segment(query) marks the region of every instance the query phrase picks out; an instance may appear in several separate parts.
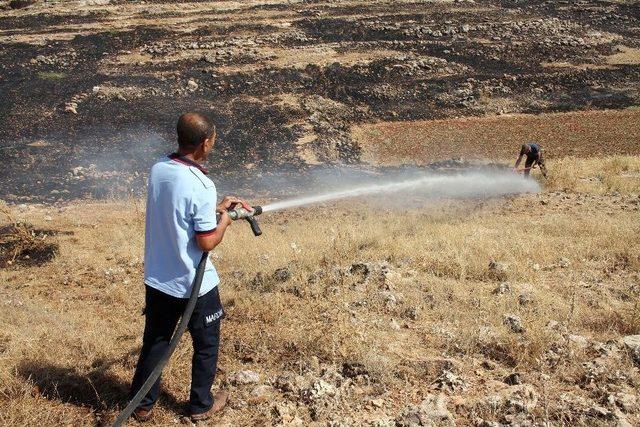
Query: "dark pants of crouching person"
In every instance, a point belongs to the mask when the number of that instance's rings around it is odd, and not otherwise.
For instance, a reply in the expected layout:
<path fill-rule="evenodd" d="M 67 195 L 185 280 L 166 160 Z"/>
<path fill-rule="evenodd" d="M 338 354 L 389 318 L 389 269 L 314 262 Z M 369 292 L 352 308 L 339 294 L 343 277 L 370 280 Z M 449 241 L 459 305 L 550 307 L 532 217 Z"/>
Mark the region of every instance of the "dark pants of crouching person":
<path fill-rule="evenodd" d="M 531 169 L 535 162 L 536 162 L 537 158 L 536 156 L 528 156 L 526 157 L 524 173 L 525 176 L 529 176 L 530 174 Z"/>
<path fill-rule="evenodd" d="M 190 409 L 192 414 L 204 413 L 212 407 L 213 401 L 211 390 L 215 377 L 218 356 L 220 332 L 220 321 L 224 315 L 217 286 L 204 295 L 199 297 L 188 326 L 192 338 L 194 354 L 192 360 L 192 378 L 190 394 Z M 145 301 L 146 305 L 144 313 L 146 317 L 142 348 L 132 383 L 131 398 L 139 390 L 169 347 L 169 342 L 189 299 L 170 296 L 149 286 L 145 286 L 146 290 Z M 138 407 L 145 409 L 151 409 L 158 398 L 160 387 L 160 379 L 158 379 Z"/>

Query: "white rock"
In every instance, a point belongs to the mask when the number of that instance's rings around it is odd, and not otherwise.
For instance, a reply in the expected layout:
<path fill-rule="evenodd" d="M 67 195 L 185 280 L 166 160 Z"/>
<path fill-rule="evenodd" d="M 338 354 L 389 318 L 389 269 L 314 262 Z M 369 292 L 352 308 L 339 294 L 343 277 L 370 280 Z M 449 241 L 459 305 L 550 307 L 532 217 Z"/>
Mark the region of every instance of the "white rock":
<path fill-rule="evenodd" d="M 382 408 L 384 405 L 384 400 L 381 398 L 377 399 L 372 399 L 370 402 L 372 406 L 378 408 Z"/>
<path fill-rule="evenodd" d="M 195 80 L 191 79 L 189 79 L 187 83 L 187 89 L 192 92 L 198 89 L 199 85 L 198 84 Z"/>
<path fill-rule="evenodd" d="M 628 420 L 624 414 L 619 410 L 615 410 L 613 413 L 616 420 L 616 427 L 632 427 L 632 425 Z"/>
<path fill-rule="evenodd" d="M 274 389 L 270 386 L 266 385 L 262 384 L 264 385 L 259 385 L 252 390 L 251 395 L 257 397 L 258 397 L 270 394 L 273 390 Z"/>
<path fill-rule="evenodd" d="M 584 348 L 588 347 L 589 342 L 587 338 L 583 336 L 571 334 L 567 338 L 569 342 L 580 348 Z"/>
<path fill-rule="evenodd" d="M 66 103 L 65 106 L 64 110 L 66 113 L 77 114 L 77 103 Z"/>
<path fill-rule="evenodd" d="M 434 382 L 432 386 L 439 390 L 453 392 L 466 389 L 467 385 L 465 381 L 460 377 L 451 371 L 444 369 L 441 374 Z"/>
<path fill-rule="evenodd" d="M 496 287 L 493 291 L 494 294 L 498 295 L 505 294 L 511 292 L 511 288 L 509 283 L 507 282 L 501 282 L 498 287 Z"/>
<path fill-rule="evenodd" d="M 492 411 L 503 411 L 508 410 L 511 412 L 530 413 L 537 405 L 538 399 L 536 390 L 533 386 L 526 384 L 516 385 L 503 389 L 496 394 L 490 395 L 484 399 L 484 404 L 486 408 Z"/>
<path fill-rule="evenodd" d="M 489 270 L 497 272 L 505 272 L 509 269 L 507 268 L 509 267 L 507 263 L 499 261 L 491 261 L 489 264 Z"/>
<path fill-rule="evenodd" d="M 629 351 L 633 359 L 636 364 L 640 365 L 640 335 L 629 335 L 622 338 L 622 340 L 625 346 Z"/>
<path fill-rule="evenodd" d="M 242 371 L 238 371 L 231 374 L 229 379 L 231 383 L 235 385 L 250 384 L 259 382 L 261 376 L 257 373 L 249 370 L 244 370 Z"/>
<path fill-rule="evenodd" d="M 337 396 L 339 391 L 335 386 L 327 382 L 322 379 L 318 379 L 320 380 L 315 381 L 310 388 L 303 390 L 302 394 L 306 400 L 311 402 L 323 399 Z"/>
<path fill-rule="evenodd" d="M 408 427 L 431 426 L 436 427 L 455 426 L 455 421 L 453 415 L 448 411 L 447 406 L 448 398 L 442 394 L 436 396 L 430 394 L 418 405 L 411 405 L 405 408 L 398 416 L 395 421 L 397 427 Z"/>
<path fill-rule="evenodd" d="M 272 395 L 274 390 L 272 386 L 262 384 L 264 385 L 259 385 L 254 388 L 251 392 L 251 397 L 249 400 L 250 403 L 260 403 L 268 401 Z"/>
<path fill-rule="evenodd" d="M 529 293 L 522 293 L 518 295 L 518 301 L 519 305 L 525 306 L 531 304 L 533 301 L 533 299 Z"/>
<path fill-rule="evenodd" d="M 639 409 L 638 404 L 638 400 L 636 396 L 632 394 L 626 393 L 616 393 L 614 397 L 614 401 L 616 405 L 620 407 L 624 412 L 632 412 Z"/>
<path fill-rule="evenodd" d="M 512 332 L 517 333 L 522 333 L 526 330 L 522 324 L 522 321 L 520 317 L 512 314 L 504 314 L 503 317 L 503 323 L 510 328 Z"/>
<path fill-rule="evenodd" d="M 617 419 L 616 427 L 633 427 L 633 425 L 625 418 L 624 418 L 621 417 Z"/>
<path fill-rule="evenodd" d="M 390 309 L 396 306 L 397 300 L 396 296 L 392 293 L 388 291 L 384 291 L 380 293 L 381 296 L 385 302 L 386 307 Z"/>

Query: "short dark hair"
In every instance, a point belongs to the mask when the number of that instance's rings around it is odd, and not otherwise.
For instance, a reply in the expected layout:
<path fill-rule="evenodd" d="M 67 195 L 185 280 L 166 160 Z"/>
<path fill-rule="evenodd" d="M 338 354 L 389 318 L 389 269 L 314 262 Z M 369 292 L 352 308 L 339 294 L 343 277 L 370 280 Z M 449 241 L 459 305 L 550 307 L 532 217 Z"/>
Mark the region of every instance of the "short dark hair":
<path fill-rule="evenodd" d="M 178 144 L 180 148 L 191 150 L 198 148 L 203 143 L 205 139 L 212 137 L 216 132 L 215 126 L 211 120 L 202 113 L 189 112 L 180 116 L 177 125 Z"/>

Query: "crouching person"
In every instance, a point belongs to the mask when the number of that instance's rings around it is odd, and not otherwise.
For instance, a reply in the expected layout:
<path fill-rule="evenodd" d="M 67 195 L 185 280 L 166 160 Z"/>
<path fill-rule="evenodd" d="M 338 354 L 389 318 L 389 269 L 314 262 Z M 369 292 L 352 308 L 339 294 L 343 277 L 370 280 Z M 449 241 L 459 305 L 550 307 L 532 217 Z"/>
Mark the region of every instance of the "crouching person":
<path fill-rule="evenodd" d="M 547 173 L 546 166 L 541 146 L 535 143 L 530 142 L 522 145 L 519 155 L 514 166 L 514 170 L 517 170 L 521 162 L 522 158 L 526 156 L 524 175 L 529 176 L 531 170 L 537 165 L 539 166 L 542 173 L 545 178 L 547 177 Z"/>

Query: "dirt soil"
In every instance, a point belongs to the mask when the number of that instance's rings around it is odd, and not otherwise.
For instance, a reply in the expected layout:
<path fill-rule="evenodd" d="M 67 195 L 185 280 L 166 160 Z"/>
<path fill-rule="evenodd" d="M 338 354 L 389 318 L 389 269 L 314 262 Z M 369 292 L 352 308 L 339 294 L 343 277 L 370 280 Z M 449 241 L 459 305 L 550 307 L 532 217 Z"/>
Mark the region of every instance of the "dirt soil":
<path fill-rule="evenodd" d="M 363 161 L 360 143 L 351 136 L 351 126 L 360 124 L 505 114 L 615 109 L 638 105 L 640 74 L 637 51 L 640 47 L 640 18 L 637 1 L 381 1 L 377 2 L 335 1 L 95 1 L 1 1 L 0 32 L 0 148 L 3 158 L 0 197 L 13 202 L 52 201 L 140 193 L 150 162 L 174 148 L 173 126 L 179 113 L 193 108 L 210 112 L 220 125 L 219 149 L 209 165 L 215 172 L 221 189 L 254 187 L 253 177 L 282 170 L 295 174 L 319 164 L 356 163 Z"/>
<path fill-rule="evenodd" d="M 508 115 L 487 117 L 404 122 L 384 122 L 357 126 L 352 129 L 352 137 L 361 146 L 361 161 L 377 165 L 422 164 L 459 157 L 467 159 L 503 159 L 513 162 L 519 152 L 518 147 L 523 143 L 533 141 L 541 145 L 547 158 L 554 159 L 570 156 L 589 158 L 620 154 L 637 155 L 640 151 L 640 109 L 632 108 L 624 110 L 595 111 L 536 115 Z"/>

